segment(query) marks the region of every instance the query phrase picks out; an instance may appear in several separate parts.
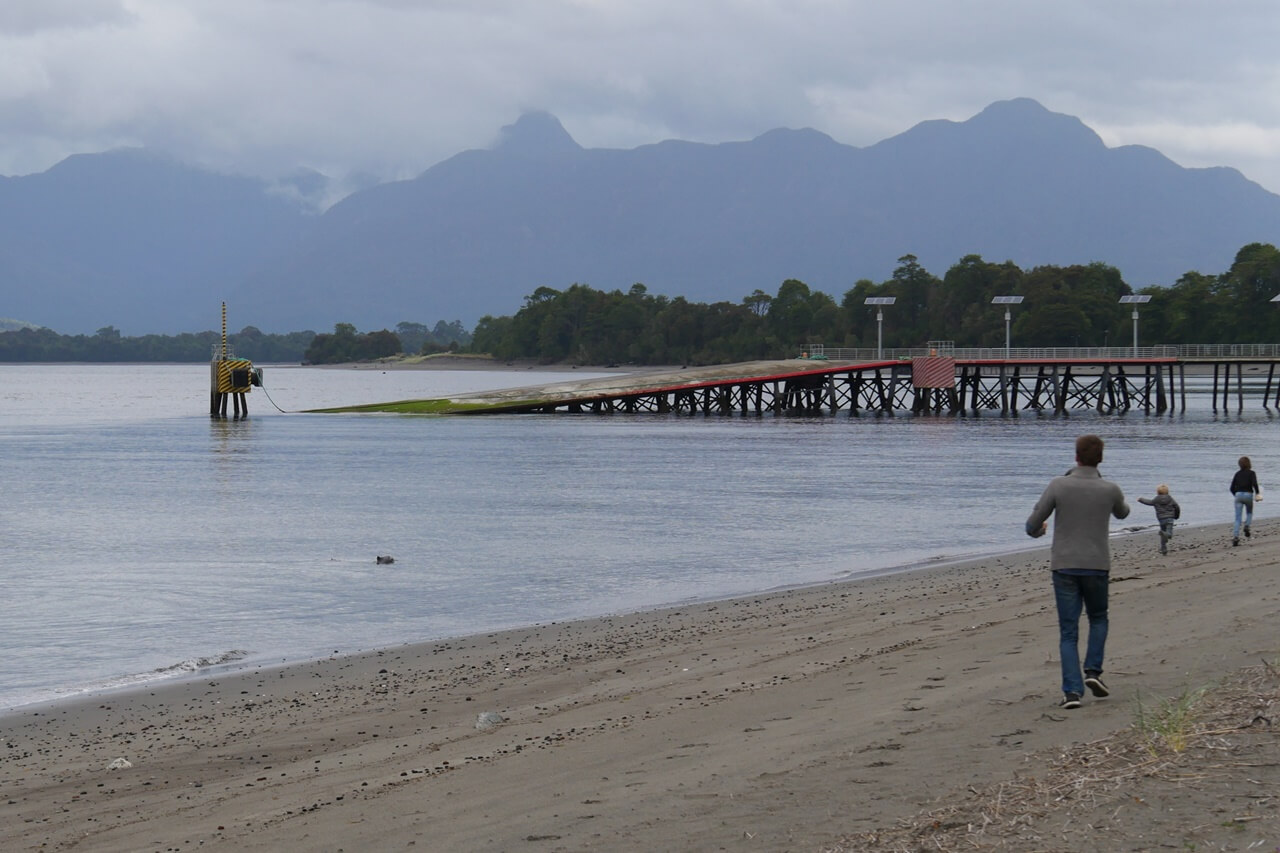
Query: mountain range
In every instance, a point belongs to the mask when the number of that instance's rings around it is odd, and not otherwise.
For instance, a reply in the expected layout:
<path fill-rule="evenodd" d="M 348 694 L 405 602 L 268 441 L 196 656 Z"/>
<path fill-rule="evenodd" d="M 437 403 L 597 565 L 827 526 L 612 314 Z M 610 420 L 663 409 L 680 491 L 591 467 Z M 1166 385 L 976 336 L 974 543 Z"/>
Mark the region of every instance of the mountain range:
<path fill-rule="evenodd" d="M 847 146 L 814 129 L 775 129 L 749 141 L 708 144 L 673 140 L 626 149 L 584 149 L 548 113 L 528 113 L 503 129 L 495 147 L 461 152 L 410 180 L 371 186 L 319 213 L 281 183 L 216 174 L 138 149 L 72 156 L 40 174 L 0 178 L 0 315 L 76 334 L 112 325 L 127 335 L 216 329 L 225 299 L 233 331 L 250 324 L 268 332 L 327 331 L 341 321 L 367 331 L 401 323 L 461 320 L 469 328 L 484 314 L 513 314 L 539 286 L 562 289 L 576 282 L 609 291 L 643 283 L 651 293 L 706 302 L 740 300 L 757 288 L 771 294 L 791 277 L 838 298 L 860 278 L 883 281 L 908 253 L 938 277 L 967 254 L 1024 267 L 1104 262 L 1117 267 L 1131 287 L 1173 283 L 1185 272 L 1223 273 L 1241 246 L 1280 237 L 1280 198 L 1230 168 L 1185 169 L 1148 146 L 1109 147 L 1081 121 L 1024 99 L 996 102 L 966 121 L 931 120 L 868 147 Z"/>

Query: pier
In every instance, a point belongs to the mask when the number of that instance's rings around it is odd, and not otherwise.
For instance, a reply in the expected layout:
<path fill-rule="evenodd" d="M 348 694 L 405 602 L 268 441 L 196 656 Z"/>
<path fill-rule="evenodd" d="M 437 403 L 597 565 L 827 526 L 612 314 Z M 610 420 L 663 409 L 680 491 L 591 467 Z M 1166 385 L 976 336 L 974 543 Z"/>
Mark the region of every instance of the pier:
<path fill-rule="evenodd" d="M 1137 410 L 1162 414 L 1176 404 L 1185 409 L 1185 373 L 1175 360 L 1088 359 L 1038 360 L 965 359 L 938 355 L 902 360 L 882 360 L 847 364 L 798 359 L 758 365 L 759 371 L 736 377 L 698 379 L 695 374 L 673 384 L 671 375 L 650 377 L 648 387 L 594 389 L 587 382 L 573 394 L 529 399 L 498 402 L 480 411 L 534 413 L 554 412 L 716 414 L 779 414 L 860 413 L 971 414 L 994 411 L 1010 416 L 1024 410 L 1058 413 L 1087 408 L 1102 412 Z"/>
<path fill-rule="evenodd" d="M 1207 391 L 1214 412 L 1242 411 L 1247 404 L 1280 409 L 1280 346 L 1265 345 L 1183 348 L 1073 348 L 1028 350 L 954 348 L 937 341 L 927 348 L 871 354 L 828 349 L 798 358 L 656 372 L 625 373 L 603 378 L 462 395 L 448 400 L 405 401 L 327 411 L 430 413 L 532 413 L 779 414 L 978 415 L 989 413 L 1016 418 L 1022 412 L 1063 416 L 1072 412 L 1170 414 L 1186 410 L 1189 383 L 1200 393 Z"/>

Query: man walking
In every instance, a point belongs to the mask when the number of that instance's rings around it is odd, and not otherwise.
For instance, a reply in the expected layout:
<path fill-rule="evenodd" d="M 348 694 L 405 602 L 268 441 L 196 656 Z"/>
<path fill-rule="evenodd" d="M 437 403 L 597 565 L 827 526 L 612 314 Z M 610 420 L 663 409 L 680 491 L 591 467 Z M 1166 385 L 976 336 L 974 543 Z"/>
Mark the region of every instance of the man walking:
<path fill-rule="evenodd" d="M 1035 539 L 1047 533 L 1049 516 L 1056 514 L 1050 564 L 1059 622 L 1063 699 L 1059 707 L 1070 709 L 1078 708 L 1086 685 L 1095 697 L 1106 697 L 1110 692 L 1101 678 L 1108 625 L 1108 599 L 1110 563 L 1109 534 L 1110 518 L 1125 519 L 1130 511 L 1120 487 L 1102 478 L 1097 467 L 1102 460 L 1104 443 L 1098 435 L 1084 435 L 1076 438 L 1076 466 L 1062 476 L 1052 479 L 1026 521 L 1026 533 Z M 1089 628 L 1082 676 L 1078 645 L 1079 621 L 1082 608 L 1087 615 Z"/>

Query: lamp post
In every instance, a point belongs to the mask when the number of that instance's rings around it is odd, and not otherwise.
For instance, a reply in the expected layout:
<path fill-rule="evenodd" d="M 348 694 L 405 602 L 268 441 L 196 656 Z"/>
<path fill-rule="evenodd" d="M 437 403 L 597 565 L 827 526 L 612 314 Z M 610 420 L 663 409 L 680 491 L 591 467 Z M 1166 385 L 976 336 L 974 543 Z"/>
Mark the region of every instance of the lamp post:
<path fill-rule="evenodd" d="M 882 360 L 882 340 L 883 318 L 883 306 L 892 305 L 896 302 L 896 297 L 867 297 L 864 301 L 865 305 L 877 305 L 877 324 L 878 328 L 877 351 L 877 360 Z"/>
<path fill-rule="evenodd" d="M 1138 358 L 1138 324 L 1139 318 L 1138 305 L 1147 303 L 1152 299 L 1150 295 L 1142 294 L 1122 295 L 1119 300 L 1120 304 L 1133 304 L 1132 314 L 1133 326 L 1133 357 Z"/>
<path fill-rule="evenodd" d="M 994 296 L 990 304 L 1001 305 L 1005 305 L 1004 317 L 1006 328 L 1005 361 L 1010 360 L 1010 334 L 1011 312 L 1010 305 L 1020 304 L 1024 298 L 1023 296 L 1011 296 Z"/>

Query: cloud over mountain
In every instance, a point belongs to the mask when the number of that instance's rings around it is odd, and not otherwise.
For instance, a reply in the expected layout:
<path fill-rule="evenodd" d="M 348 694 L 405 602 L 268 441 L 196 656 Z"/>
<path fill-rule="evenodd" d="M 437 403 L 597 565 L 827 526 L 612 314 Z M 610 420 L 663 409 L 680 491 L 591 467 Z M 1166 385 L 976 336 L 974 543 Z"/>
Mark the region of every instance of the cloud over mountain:
<path fill-rule="evenodd" d="M 1077 118 L 1049 111 L 1031 99 L 996 102 L 966 121 L 931 120 L 863 149 L 842 144 L 813 129 L 769 131 L 748 142 L 696 143 L 673 140 L 631 149 L 582 148 L 548 112 L 529 113 L 500 130 L 492 148 L 464 151 L 409 179 L 360 190 L 318 216 L 264 181 L 221 176 L 131 151 L 74 158 L 38 175 L 0 180 L 0 276 L 19 284 L 0 314 L 75 333 L 113 324 L 128 334 L 209 328 L 224 297 L 240 322 L 270 331 L 327 330 L 337 321 L 372 330 L 406 322 L 461 321 L 470 327 L 482 314 L 510 314 L 540 285 L 560 289 L 578 281 L 606 291 L 641 282 L 652 292 L 702 301 L 738 301 L 757 288 L 773 293 L 784 279 L 797 278 L 838 298 L 860 278 L 883 280 L 907 253 L 939 276 L 968 253 L 1024 266 L 1104 262 L 1118 267 L 1130 285 L 1170 284 L 1186 271 L 1222 272 L 1242 245 L 1280 234 L 1280 199 L 1229 168 L 1185 169 L 1149 147 L 1109 147 Z M 316 176 L 295 174 L 293 187 L 310 187 Z"/>

